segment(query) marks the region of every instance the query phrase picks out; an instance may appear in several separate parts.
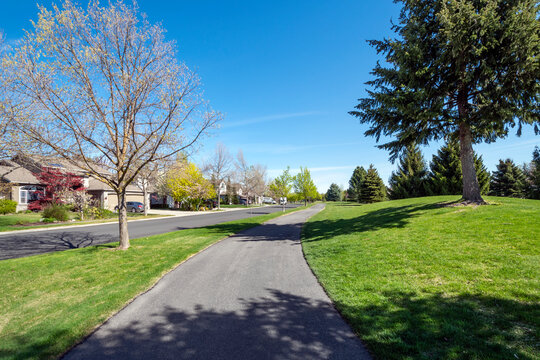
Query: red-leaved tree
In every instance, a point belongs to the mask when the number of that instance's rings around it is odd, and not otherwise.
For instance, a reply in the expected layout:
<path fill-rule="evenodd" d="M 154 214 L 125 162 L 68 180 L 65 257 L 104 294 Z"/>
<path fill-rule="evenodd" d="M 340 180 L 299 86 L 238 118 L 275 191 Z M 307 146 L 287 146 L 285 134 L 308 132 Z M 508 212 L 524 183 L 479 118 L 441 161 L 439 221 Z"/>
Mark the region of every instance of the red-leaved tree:
<path fill-rule="evenodd" d="M 62 204 L 67 202 L 78 192 L 83 192 L 87 189 L 84 186 L 82 177 L 72 173 L 62 171 L 57 169 L 44 167 L 41 172 L 34 175 L 44 187 L 44 191 L 39 191 L 35 193 L 37 199 L 28 203 L 28 209 L 38 211 L 48 204 Z"/>

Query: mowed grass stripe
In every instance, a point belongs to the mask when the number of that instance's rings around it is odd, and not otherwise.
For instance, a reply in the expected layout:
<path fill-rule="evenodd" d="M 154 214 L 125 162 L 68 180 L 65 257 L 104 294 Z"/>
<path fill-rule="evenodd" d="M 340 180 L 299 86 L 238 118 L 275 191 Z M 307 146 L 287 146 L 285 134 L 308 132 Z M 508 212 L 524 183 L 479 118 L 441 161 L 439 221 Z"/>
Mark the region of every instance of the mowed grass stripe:
<path fill-rule="evenodd" d="M 409 199 L 368 205 L 344 204 L 328 204 L 326 209 L 309 220 L 303 231 L 303 248 L 309 264 L 338 308 L 377 359 L 540 359 L 540 201 L 487 197 L 492 205 L 476 207 L 442 207 L 441 203 L 459 200 L 459 196 Z"/>
<path fill-rule="evenodd" d="M 148 289 L 165 274 L 187 258 L 221 239 L 284 214 L 278 212 L 271 214 L 249 218 L 202 228 L 185 230 L 133 240 L 131 249 L 124 251 L 114 251 L 117 243 L 96 246 L 23 258 L 0 261 L 1 290 L 0 295 L 0 359 L 32 359 L 55 358 L 86 336 L 97 326 L 119 310 L 134 297 Z M 303 207 L 287 211 L 288 212 L 304 209 Z"/>

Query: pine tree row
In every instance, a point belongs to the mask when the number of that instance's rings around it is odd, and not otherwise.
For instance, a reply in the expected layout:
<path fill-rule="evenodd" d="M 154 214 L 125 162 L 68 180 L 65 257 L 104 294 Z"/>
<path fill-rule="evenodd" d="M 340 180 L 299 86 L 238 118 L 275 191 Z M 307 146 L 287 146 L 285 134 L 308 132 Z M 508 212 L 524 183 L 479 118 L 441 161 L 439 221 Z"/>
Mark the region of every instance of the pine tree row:
<path fill-rule="evenodd" d="M 399 199 L 424 196 L 445 195 L 462 195 L 462 176 L 459 146 L 458 142 L 450 141 L 433 156 L 428 170 L 420 150 L 416 145 L 408 146 L 399 159 L 398 169 L 393 172 L 389 180 L 388 194 L 390 199 Z M 491 194 L 489 195 L 540 199 L 540 151 L 537 147 L 533 153 L 533 161 L 529 164 L 522 167 L 517 166 L 511 159 L 500 160 L 496 170 L 491 176 L 483 162 L 482 157 L 474 154 L 476 173 L 482 195 Z"/>

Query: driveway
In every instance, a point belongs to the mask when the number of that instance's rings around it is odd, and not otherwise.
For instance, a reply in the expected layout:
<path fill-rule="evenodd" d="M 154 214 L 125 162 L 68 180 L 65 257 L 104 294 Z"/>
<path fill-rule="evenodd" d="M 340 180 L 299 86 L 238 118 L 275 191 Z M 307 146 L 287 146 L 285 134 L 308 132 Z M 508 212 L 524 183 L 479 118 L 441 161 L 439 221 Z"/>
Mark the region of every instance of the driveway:
<path fill-rule="evenodd" d="M 235 359 L 370 359 L 369 354 L 339 315 L 304 260 L 299 239 L 302 225 L 308 218 L 323 208 L 322 204 L 311 208 L 280 217 L 221 241 L 185 262 L 163 278 L 150 290 L 137 298 L 103 325 L 85 341 L 66 354 L 65 359 Z"/>
<path fill-rule="evenodd" d="M 8 234 L 0 234 L 0 260 L 35 255 L 50 252 L 59 251 L 118 241 L 118 223 L 109 223 L 108 224 L 87 226 L 70 226 L 59 228 L 51 228 L 22 233 L 12 232 Z M 211 212 L 188 216 L 162 218 L 128 222 L 130 238 L 138 238 L 190 228 L 202 227 L 245 218 L 282 211 L 282 206 L 267 206 L 257 208 L 234 211 Z M 287 205 L 289 209 L 298 205 Z"/>

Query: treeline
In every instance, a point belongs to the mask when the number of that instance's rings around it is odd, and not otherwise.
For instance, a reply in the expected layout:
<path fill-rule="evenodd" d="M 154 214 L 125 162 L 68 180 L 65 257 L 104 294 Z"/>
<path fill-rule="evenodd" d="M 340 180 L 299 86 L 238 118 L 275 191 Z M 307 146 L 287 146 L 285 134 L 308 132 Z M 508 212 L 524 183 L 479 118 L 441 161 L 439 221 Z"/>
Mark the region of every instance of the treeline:
<path fill-rule="evenodd" d="M 325 196 L 326 201 L 353 201 L 363 203 L 369 203 L 381 201 L 388 199 L 400 199 L 427 196 L 446 195 L 461 195 L 463 191 L 463 178 L 460 159 L 459 143 L 450 140 L 434 155 L 428 167 L 418 146 L 414 145 L 408 146 L 399 158 L 397 170 L 393 172 L 389 180 L 389 188 L 385 186 L 376 169 L 371 164 L 367 171 L 361 166 L 356 167 L 349 181 L 349 188 L 345 191 L 335 184 L 331 185 Z M 540 199 L 540 150 L 537 146 L 533 152 L 532 161 L 521 166 L 517 165 L 510 159 L 500 160 L 496 171 L 490 174 L 485 165 L 481 156 L 474 154 L 474 161 L 481 194 L 486 195 L 536 199 Z"/>
<path fill-rule="evenodd" d="M 460 154 L 459 143 L 450 140 L 434 155 L 428 169 L 420 150 L 416 145 L 408 146 L 399 159 L 398 169 L 390 176 L 388 194 L 390 199 L 399 199 L 424 196 L 445 195 L 458 195 L 462 194 L 463 179 L 459 154 Z M 531 162 L 518 167 L 511 159 L 500 160 L 496 171 L 490 174 L 483 162 L 482 156 L 474 155 L 476 173 L 482 195 L 489 195 L 511 197 L 540 199 L 540 151 L 537 146 L 533 153 L 533 158 Z"/>
<path fill-rule="evenodd" d="M 342 200 L 349 201 L 354 201 L 364 203 L 370 203 L 382 201 L 387 199 L 387 189 L 373 164 L 371 164 L 367 170 L 360 166 L 356 167 L 349 182 L 349 190 L 344 191 L 336 184 L 332 184 L 325 195 L 325 201 L 338 201 Z"/>

